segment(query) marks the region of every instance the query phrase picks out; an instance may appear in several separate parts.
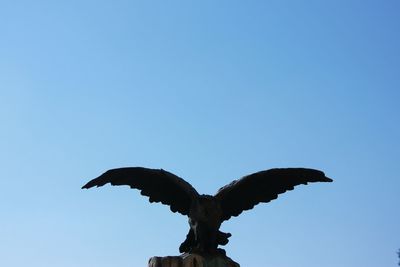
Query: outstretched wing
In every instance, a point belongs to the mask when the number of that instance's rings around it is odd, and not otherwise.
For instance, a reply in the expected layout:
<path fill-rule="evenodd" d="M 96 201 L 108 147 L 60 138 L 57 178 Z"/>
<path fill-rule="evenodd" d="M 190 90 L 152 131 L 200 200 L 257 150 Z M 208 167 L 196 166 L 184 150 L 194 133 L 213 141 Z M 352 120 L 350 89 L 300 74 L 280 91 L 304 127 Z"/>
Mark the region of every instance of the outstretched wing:
<path fill-rule="evenodd" d="M 246 176 L 227 185 L 219 189 L 215 196 L 220 201 L 223 212 L 223 220 L 227 220 L 232 216 L 238 216 L 242 211 L 251 209 L 260 202 L 268 202 L 278 197 L 278 195 L 294 188 L 295 185 L 306 184 L 312 182 L 332 182 L 332 179 L 326 177 L 322 171 L 312 169 L 298 168 L 282 168 L 280 169 L 272 169 L 259 172 Z"/>
<path fill-rule="evenodd" d="M 132 188 L 139 189 L 142 195 L 148 196 L 150 202 L 159 202 L 170 206 L 171 211 L 180 213 L 184 215 L 188 215 L 192 199 L 199 195 L 197 191 L 187 182 L 181 178 L 171 173 L 161 169 L 151 169 L 140 167 L 128 167 L 109 170 L 97 178 L 90 181 L 82 187 L 88 189 L 95 186 L 99 187 L 109 183 L 112 185 L 128 185 Z"/>

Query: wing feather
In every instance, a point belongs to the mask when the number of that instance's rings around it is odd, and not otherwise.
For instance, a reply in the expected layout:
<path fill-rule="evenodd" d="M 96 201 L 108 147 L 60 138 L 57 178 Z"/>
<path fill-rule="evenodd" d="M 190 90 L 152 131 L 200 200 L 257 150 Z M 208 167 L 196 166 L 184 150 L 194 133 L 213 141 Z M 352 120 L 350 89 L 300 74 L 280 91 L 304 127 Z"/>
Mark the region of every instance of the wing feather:
<path fill-rule="evenodd" d="M 278 195 L 290 190 L 293 190 L 295 186 L 302 184 L 305 185 L 312 182 L 332 182 L 332 179 L 329 178 L 321 171 L 313 169 L 299 168 L 276 168 L 255 173 L 234 181 L 227 185 L 219 189 L 215 196 L 220 201 L 223 211 L 223 220 L 227 220 L 232 216 L 238 216 L 242 211 L 251 209 L 256 205 L 261 202 L 265 203 L 275 199 L 279 196 Z"/>
<path fill-rule="evenodd" d="M 112 185 L 127 185 L 132 188 L 140 190 L 140 195 L 148 196 L 150 202 L 160 202 L 163 204 L 170 206 L 171 211 L 180 213 L 184 215 L 188 215 L 192 199 L 198 195 L 197 191 L 187 182 L 181 178 L 173 174 L 162 169 L 152 169 L 140 167 L 127 167 L 108 170 L 107 172 L 92 180 L 82 187 L 82 189 L 88 189 L 95 186 L 99 187 L 109 183 Z"/>

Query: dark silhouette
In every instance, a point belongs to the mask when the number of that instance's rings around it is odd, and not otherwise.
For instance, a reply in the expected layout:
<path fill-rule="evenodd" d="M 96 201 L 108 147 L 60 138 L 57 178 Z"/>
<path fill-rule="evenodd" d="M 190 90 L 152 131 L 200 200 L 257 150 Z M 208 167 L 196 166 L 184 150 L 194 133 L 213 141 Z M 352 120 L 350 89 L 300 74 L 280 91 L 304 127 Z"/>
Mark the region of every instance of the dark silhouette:
<path fill-rule="evenodd" d="M 400 260 L 400 249 L 399 250 L 397 253 L 398 255 Z M 400 266 L 400 261 L 399 261 L 398 265 Z"/>
<path fill-rule="evenodd" d="M 225 251 L 218 248 L 218 245 L 226 245 L 231 234 L 219 231 L 222 222 L 229 219 L 233 216 L 238 216 L 242 211 L 251 209 L 260 202 L 265 203 L 277 198 L 279 194 L 293 189 L 297 185 L 313 182 L 333 182 L 330 178 L 326 177 L 323 172 L 314 169 L 292 168 L 272 169 L 255 173 L 234 181 L 218 190 L 214 196 L 208 195 L 201 195 L 187 182 L 181 178 L 171 173 L 161 169 L 151 169 L 139 167 L 129 167 L 109 170 L 97 178 L 92 180 L 82 187 L 87 189 L 95 186 L 99 187 L 109 183 L 113 185 L 126 185 L 140 190 L 142 195 L 148 196 L 150 202 L 159 202 L 170 206 L 171 211 L 180 213 L 189 217 L 190 229 L 185 241 L 179 247 L 179 252 L 216 253 L 221 253 L 225 255 Z"/>

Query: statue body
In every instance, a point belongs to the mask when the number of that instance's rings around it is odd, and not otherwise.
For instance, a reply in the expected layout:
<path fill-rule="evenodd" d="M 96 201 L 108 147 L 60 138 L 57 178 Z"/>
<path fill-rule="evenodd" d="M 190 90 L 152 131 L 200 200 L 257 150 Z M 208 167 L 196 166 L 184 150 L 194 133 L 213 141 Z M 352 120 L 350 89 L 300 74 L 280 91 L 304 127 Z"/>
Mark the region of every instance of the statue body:
<path fill-rule="evenodd" d="M 151 169 L 140 167 L 130 167 L 109 170 L 97 178 L 90 181 L 82 187 L 87 189 L 95 186 L 99 187 L 109 183 L 113 185 L 126 185 L 140 190 L 142 195 L 148 196 L 150 202 L 159 202 L 170 206 L 171 211 L 188 216 L 190 229 L 184 241 L 179 248 L 180 253 L 196 253 L 200 255 L 220 255 L 225 256 L 225 251 L 219 247 L 227 244 L 231 235 L 220 231 L 221 224 L 233 216 L 237 216 L 245 210 L 251 209 L 260 202 L 265 203 L 277 198 L 279 194 L 293 189 L 297 185 L 315 182 L 333 182 L 322 172 L 314 169 L 298 168 L 292 168 L 272 169 L 251 174 L 233 182 L 219 189 L 215 195 L 201 195 L 187 182 L 181 178 L 171 173 L 161 169 Z"/>
<path fill-rule="evenodd" d="M 192 205 L 189 214 L 189 221 L 190 229 L 185 241 L 181 245 L 179 249 L 180 253 L 187 252 L 193 252 L 195 251 L 212 253 L 217 251 L 223 253 L 225 252 L 221 249 L 218 249 L 218 245 L 226 245 L 231 234 L 221 232 L 219 229 L 222 223 L 222 209 L 220 204 L 216 198 L 210 195 L 200 195 Z"/>

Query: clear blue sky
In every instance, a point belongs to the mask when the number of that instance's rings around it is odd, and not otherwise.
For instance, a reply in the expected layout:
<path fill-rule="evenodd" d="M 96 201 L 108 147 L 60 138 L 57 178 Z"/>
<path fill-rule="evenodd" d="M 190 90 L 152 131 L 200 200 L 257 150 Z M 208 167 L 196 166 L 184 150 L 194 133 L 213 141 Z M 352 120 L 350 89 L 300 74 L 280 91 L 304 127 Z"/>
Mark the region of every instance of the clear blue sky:
<path fill-rule="evenodd" d="M 397 265 L 396 251 L 400 248 L 399 179 L 400 125 L 400 2 L 396 0 L 370 1 L 341 0 L 329 1 L 214 1 L 33 1 L 1 0 L 0 8 L 0 267 L 116 267 L 147 266 L 147 258 L 156 255 L 178 255 L 177 249 L 188 229 L 186 217 L 172 213 L 163 205 L 151 204 L 136 191 L 123 187 L 107 187 L 86 191 L 79 189 L 83 184 L 110 168 L 126 166 L 141 166 L 166 169 L 188 180 L 202 193 L 211 193 L 232 180 L 253 172 L 274 167 L 309 167 L 324 170 L 336 182 L 299 187 L 268 204 L 261 205 L 223 224 L 222 230 L 234 233 L 226 249 L 231 257 L 245 267 L 388 267 Z"/>

